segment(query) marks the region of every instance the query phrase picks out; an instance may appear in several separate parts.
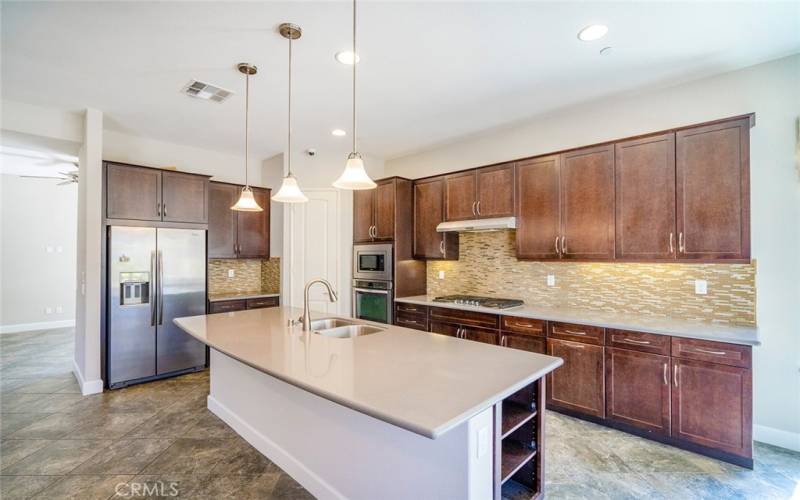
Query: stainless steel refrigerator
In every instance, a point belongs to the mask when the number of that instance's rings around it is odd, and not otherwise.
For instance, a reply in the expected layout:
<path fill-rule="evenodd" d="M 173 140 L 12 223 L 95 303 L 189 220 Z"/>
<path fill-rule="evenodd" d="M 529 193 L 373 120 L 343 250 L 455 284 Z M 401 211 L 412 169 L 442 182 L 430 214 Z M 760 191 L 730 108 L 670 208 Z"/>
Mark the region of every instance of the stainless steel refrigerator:
<path fill-rule="evenodd" d="M 108 285 L 107 372 L 109 388 L 118 388 L 134 383 L 196 370 L 206 366 L 205 346 L 178 328 L 172 321 L 177 317 L 205 314 L 206 292 L 206 230 L 112 226 L 109 230 L 108 256 L 109 260 Z"/>

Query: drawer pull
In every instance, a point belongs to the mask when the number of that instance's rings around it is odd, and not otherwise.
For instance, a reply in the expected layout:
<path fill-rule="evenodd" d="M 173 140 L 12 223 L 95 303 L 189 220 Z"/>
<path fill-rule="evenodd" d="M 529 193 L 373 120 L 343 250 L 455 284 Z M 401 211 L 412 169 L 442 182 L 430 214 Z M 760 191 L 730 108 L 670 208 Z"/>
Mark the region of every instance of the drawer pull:
<path fill-rule="evenodd" d="M 619 341 L 623 342 L 641 345 L 650 345 L 651 343 L 650 341 L 646 341 L 627 338 L 623 338 Z"/>
<path fill-rule="evenodd" d="M 511 323 L 513 327 L 514 326 L 515 326 L 527 328 L 532 328 L 536 325 L 534 325 L 530 323 Z"/>
<path fill-rule="evenodd" d="M 586 332 L 570 330 L 569 329 L 565 329 L 564 332 L 568 334 L 584 336 L 587 335 Z"/>
<path fill-rule="evenodd" d="M 718 351 L 708 350 L 703 348 L 697 347 L 693 349 L 697 352 L 713 355 L 717 355 L 720 356 L 728 354 L 724 351 Z"/>

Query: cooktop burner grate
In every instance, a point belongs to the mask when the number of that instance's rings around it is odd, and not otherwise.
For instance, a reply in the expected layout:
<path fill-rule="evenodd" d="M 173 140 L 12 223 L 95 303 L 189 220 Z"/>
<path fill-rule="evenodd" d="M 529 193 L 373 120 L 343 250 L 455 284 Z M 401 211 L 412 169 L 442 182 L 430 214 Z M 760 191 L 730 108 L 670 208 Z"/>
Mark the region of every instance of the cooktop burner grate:
<path fill-rule="evenodd" d="M 498 298 L 468 295 L 447 295 L 445 296 L 435 297 L 433 302 L 443 302 L 484 307 L 500 309 L 506 309 L 520 306 L 524 304 L 523 300 Z"/>

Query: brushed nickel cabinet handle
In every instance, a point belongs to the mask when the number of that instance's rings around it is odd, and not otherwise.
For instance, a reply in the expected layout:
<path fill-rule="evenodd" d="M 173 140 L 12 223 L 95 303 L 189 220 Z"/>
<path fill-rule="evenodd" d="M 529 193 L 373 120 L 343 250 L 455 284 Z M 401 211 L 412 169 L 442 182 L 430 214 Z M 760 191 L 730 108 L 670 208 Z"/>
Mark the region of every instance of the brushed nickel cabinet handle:
<path fill-rule="evenodd" d="M 478 201 L 477 202 L 477 206 L 476 204 L 477 210 L 477 215 L 481 215 L 480 207 L 480 203 L 482 202 Z"/>
<path fill-rule="evenodd" d="M 161 216 L 161 204 L 159 203 L 157 203 L 157 215 L 160 216 Z"/>
<path fill-rule="evenodd" d="M 649 341 L 645 341 L 627 338 L 624 338 L 619 341 L 623 342 L 635 344 L 644 345 L 649 345 L 652 343 Z"/>
<path fill-rule="evenodd" d="M 164 204 L 166 203 L 162 204 L 162 212 L 163 216 L 167 217 L 167 213 L 166 204 Z"/>
<path fill-rule="evenodd" d="M 444 239 L 442 239 L 439 246 L 440 252 L 443 255 L 445 255 L 445 243 Z"/>
<path fill-rule="evenodd" d="M 472 213 L 473 215 L 477 215 L 476 210 L 476 201 L 473 201 L 472 206 Z"/>
<path fill-rule="evenodd" d="M 663 377 L 664 385 L 669 385 L 668 376 L 668 363 L 665 362 L 663 366 Z"/>
<path fill-rule="evenodd" d="M 564 236 L 562 236 L 561 242 L 562 254 L 566 254 L 567 252 L 566 241 L 566 237 Z"/>
<path fill-rule="evenodd" d="M 530 328 L 534 327 L 535 325 L 528 323 L 518 323 L 514 322 L 516 323 L 511 323 L 512 325 L 521 327 Z"/>
<path fill-rule="evenodd" d="M 556 254 L 560 256 L 559 243 L 559 236 L 556 236 L 555 241 L 555 250 Z"/>
<path fill-rule="evenodd" d="M 721 356 L 722 355 L 726 355 L 726 351 L 715 351 L 702 348 L 698 347 L 696 347 L 693 349 L 697 352 L 713 355 L 717 355 Z"/>
<path fill-rule="evenodd" d="M 587 335 L 586 332 L 577 331 L 566 329 L 563 331 L 568 334 L 583 336 Z"/>
<path fill-rule="evenodd" d="M 680 253 L 685 253 L 685 242 L 683 232 L 679 232 L 679 241 L 678 245 Z"/>
<path fill-rule="evenodd" d="M 678 387 L 678 364 L 674 365 L 673 374 L 673 378 L 674 386 L 677 387 Z"/>
<path fill-rule="evenodd" d="M 674 248 L 673 244 L 674 234 L 675 233 L 671 232 L 669 234 L 669 252 L 670 254 L 674 253 Z"/>

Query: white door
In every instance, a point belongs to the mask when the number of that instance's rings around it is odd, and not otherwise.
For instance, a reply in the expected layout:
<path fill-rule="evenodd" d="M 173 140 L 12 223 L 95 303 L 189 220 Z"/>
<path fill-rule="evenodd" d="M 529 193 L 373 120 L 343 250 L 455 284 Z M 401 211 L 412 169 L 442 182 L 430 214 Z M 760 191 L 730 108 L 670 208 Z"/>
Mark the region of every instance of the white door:
<path fill-rule="evenodd" d="M 311 288 L 309 301 L 311 310 L 333 314 L 341 312 L 339 308 L 343 301 L 340 264 L 340 193 L 334 189 L 303 189 L 304 193 L 310 200 L 306 203 L 285 205 L 284 236 L 289 243 L 290 248 L 284 248 L 284 254 L 289 256 L 285 264 L 283 276 L 289 276 L 290 289 L 283 295 L 290 297 L 290 306 L 303 307 L 303 295 L 305 283 L 312 279 L 321 278 L 328 280 L 339 294 L 339 303 L 331 303 L 325 287 L 318 284 Z"/>

